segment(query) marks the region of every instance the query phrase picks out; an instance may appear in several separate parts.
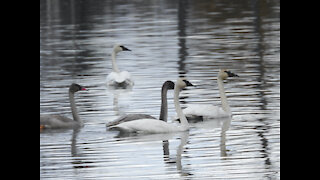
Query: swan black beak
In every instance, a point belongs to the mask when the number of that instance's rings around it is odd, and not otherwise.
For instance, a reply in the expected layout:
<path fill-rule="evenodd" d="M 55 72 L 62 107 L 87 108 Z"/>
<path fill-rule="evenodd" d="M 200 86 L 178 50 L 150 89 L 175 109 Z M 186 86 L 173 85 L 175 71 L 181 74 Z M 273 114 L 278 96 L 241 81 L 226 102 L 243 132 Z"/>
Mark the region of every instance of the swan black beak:
<path fill-rule="evenodd" d="M 182 80 L 186 83 L 187 86 L 195 86 L 193 84 L 186 80 Z"/>
<path fill-rule="evenodd" d="M 225 71 L 228 75 L 230 77 L 240 77 L 238 75 L 229 71 Z"/>
<path fill-rule="evenodd" d="M 124 46 L 119 46 L 121 47 L 123 51 L 132 51 Z"/>

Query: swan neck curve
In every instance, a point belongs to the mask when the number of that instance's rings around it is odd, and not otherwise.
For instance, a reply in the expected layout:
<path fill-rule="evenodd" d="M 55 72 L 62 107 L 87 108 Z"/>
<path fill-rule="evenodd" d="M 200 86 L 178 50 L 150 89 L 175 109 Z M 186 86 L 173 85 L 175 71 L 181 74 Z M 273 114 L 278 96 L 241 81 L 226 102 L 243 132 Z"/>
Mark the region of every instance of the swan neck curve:
<path fill-rule="evenodd" d="M 180 89 L 177 84 L 179 83 L 175 84 L 174 91 L 174 103 L 176 112 L 180 120 L 182 126 L 184 126 L 188 128 L 189 126 L 189 124 L 184 114 L 183 113 L 183 112 L 180 105 L 179 98 Z"/>
<path fill-rule="evenodd" d="M 227 99 L 225 92 L 224 85 L 223 86 L 223 81 L 219 76 L 218 79 L 218 84 L 220 95 L 220 97 L 222 105 L 223 110 L 229 114 L 231 113 L 229 105 Z"/>
<path fill-rule="evenodd" d="M 75 101 L 74 96 L 74 92 L 70 91 L 69 90 L 69 95 L 70 107 L 72 112 L 73 118 L 73 120 L 82 124 L 82 122 L 78 114 Z"/>
<path fill-rule="evenodd" d="M 116 63 L 116 54 L 117 54 L 114 50 L 112 53 L 112 67 L 113 71 L 119 73 L 120 71 L 118 68 L 117 64 Z"/>
<path fill-rule="evenodd" d="M 164 84 L 161 91 L 161 106 L 159 120 L 163 120 L 163 121 L 167 122 L 168 112 L 167 98 L 167 94 L 168 88 L 166 84 Z"/>

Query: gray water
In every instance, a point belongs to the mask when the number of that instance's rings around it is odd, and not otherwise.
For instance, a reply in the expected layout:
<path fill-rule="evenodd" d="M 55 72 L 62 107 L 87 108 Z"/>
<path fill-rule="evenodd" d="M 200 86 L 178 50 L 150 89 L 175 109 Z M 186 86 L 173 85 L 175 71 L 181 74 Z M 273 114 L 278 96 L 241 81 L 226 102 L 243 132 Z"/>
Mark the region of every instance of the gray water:
<path fill-rule="evenodd" d="M 130 1 L 123 0 L 117 1 L 76 1 L 42 0 L 40 4 L 40 114 L 61 114 L 71 118 L 67 92 L 69 85 L 75 82 L 87 87 L 88 91 L 75 94 L 80 116 L 86 126 L 79 130 L 47 130 L 40 132 L 40 179 L 47 179 L 272 179 L 280 179 L 280 2 L 276 0 L 253 0 L 249 1 L 235 0 L 200 0 L 174 1 L 170 0 Z M 212 104 L 221 106 L 216 79 L 219 68 L 226 68 L 238 74 L 240 78 L 230 78 L 224 84 L 233 116 L 232 119 L 221 119 L 192 124 L 189 132 L 181 133 L 119 137 L 117 133 L 106 130 L 105 124 L 124 114 L 133 113 L 145 113 L 158 117 L 160 109 L 160 91 L 162 83 L 167 80 L 175 80 L 179 77 L 184 77 L 197 86 L 188 88 L 181 92 L 180 102 L 183 109 L 189 104 Z M 118 53 L 117 60 L 119 68 L 130 72 L 134 79 L 136 85 L 131 89 L 112 90 L 105 85 L 106 77 L 111 71 L 111 59 L 110 54 L 115 43 L 121 43 L 133 51 Z M 173 103 L 173 91 L 168 91 L 169 121 L 176 115 Z"/>

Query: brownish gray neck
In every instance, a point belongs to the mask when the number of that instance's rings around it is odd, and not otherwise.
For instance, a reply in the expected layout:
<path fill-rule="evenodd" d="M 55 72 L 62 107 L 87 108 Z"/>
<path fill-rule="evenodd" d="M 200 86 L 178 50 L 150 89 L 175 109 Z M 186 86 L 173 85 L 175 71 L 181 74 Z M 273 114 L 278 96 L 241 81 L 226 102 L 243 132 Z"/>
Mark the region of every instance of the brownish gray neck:
<path fill-rule="evenodd" d="M 69 91 L 69 93 L 70 107 L 72 112 L 73 118 L 73 120 L 81 124 L 82 124 L 82 122 L 78 114 L 75 101 L 74 97 L 74 93 Z"/>
<path fill-rule="evenodd" d="M 165 84 L 162 88 L 161 95 L 161 107 L 159 119 L 164 121 L 167 122 L 168 112 L 167 98 L 167 94 L 168 88 Z"/>

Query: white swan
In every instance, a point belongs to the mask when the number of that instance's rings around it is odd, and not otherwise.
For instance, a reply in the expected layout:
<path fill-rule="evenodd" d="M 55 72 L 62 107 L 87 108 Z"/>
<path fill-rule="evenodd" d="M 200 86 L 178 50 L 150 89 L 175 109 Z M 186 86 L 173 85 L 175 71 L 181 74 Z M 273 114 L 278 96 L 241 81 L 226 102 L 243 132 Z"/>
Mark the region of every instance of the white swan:
<path fill-rule="evenodd" d="M 183 111 L 186 116 L 188 120 L 201 120 L 205 119 L 229 117 L 231 116 L 231 112 L 230 109 L 225 92 L 223 82 L 223 80 L 225 80 L 229 77 L 239 77 L 239 76 L 225 69 L 220 69 L 217 79 L 220 95 L 221 102 L 222 104 L 222 108 L 217 106 L 211 105 L 198 104 L 190 105 L 185 109 Z"/>
<path fill-rule="evenodd" d="M 122 87 L 133 86 L 134 84 L 134 83 L 129 72 L 127 71 L 120 71 L 116 63 L 116 54 L 122 51 L 132 51 L 122 45 L 118 44 L 114 46 L 112 53 L 112 67 L 113 71 L 107 76 L 107 85 L 112 86 L 118 87 Z"/>
<path fill-rule="evenodd" d="M 163 121 L 167 122 L 168 111 L 167 100 L 167 91 L 171 89 L 174 89 L 174 83 L 171 81 L 167 81 L 163 83 L 161 91 L 161 106 L 159 120 L 163 120 Z M 106 124 L 107 127 L 111 127 L 116 125 L 122 123 L 135 120 L 142 119 L 156 119 L 156 118 L 150 115 L 144 114 L 128 114 L 120 117 L 113 121 Z"/>
<path fill-rule="evenodd" d="M 63 116 L 57 115 L 41 115 L 40 113 L 40 129 L 55 129 L 74 128 L 83 126 L 83 123 L 80 118 L 78 114 L 74 98 L 74 93 L 77 93 L 75 92 L 86 90 L 85 88 L 77 84 L 72 84 L 69 89 L 69 96 L 70 106 L 72 111 L 73 119 L 68 118 Z"/>
<path fill-rule="evenodd" d="M 163 121 L 152 119 L 140 119 L 122 123 L 117 125 L 113 127 L 121 131 L 128 132 L 149 133 L 167 133 L 174 132 L 185 131 L 189 130 L 189 124 L 181 109 L 179 101 L 179 96 L 180 90 L 186 87 L 187 86 L 193 86 L 190 82 L 184 79 L 180 78 L 179 78 L 175 84 L 174 91 L 174 100 L 175 108 L 179 118 L 180 118 L 181 122 L 179 125 L 173 124 L 168 123 Z"/>

